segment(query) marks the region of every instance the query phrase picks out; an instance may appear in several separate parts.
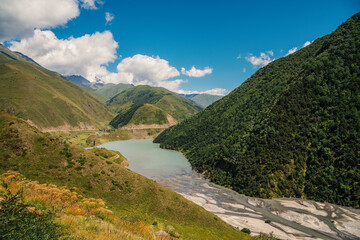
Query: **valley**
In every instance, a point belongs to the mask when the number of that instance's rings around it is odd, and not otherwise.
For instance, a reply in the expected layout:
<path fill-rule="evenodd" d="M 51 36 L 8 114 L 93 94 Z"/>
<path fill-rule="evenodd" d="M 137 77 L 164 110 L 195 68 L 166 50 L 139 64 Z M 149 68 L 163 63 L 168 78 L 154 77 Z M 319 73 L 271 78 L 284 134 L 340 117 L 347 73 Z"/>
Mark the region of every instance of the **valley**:
<path fill-rule="evenodd" d="M 250 4 L 230 1 L 226 4 L 183 1 L 181 7 L 166 1 L 166 11 L 155 1 L 126 2 L 87 0 L 28 1 L 17 0 L 0 5 L 0 239 L 49 240 L 116 240 L 120 239 L 199 240 L 306 240 L 315 239 L 338 240 L 355 240 L 360 238 L 360 12 L 335 12 L 348 20 L 338 23 L 324 10 L 331 2 L 319 6 L 311 2 L 323 15 L 315 13 L 317 20 L 297 21 L 294 25 L 308 24 L 296 38 L 288 16 L 273 16 L 259 22 L 254 20 L 254 13 L 263 19 L 263 11 L 276 10 L 264 3 L 248 8 Z"/>

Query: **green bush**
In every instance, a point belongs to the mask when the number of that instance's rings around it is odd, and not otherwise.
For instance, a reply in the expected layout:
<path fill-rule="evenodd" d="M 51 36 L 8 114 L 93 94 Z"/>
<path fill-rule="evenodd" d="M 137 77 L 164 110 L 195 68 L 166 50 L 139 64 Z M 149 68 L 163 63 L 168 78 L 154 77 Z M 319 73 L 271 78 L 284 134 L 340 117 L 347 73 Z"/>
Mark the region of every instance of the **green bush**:
<path fill-rule="evenodd" d="M 247 228 L 244 228 L 240 231 L 248 234 L 251 234 L 251 230 Z"/>

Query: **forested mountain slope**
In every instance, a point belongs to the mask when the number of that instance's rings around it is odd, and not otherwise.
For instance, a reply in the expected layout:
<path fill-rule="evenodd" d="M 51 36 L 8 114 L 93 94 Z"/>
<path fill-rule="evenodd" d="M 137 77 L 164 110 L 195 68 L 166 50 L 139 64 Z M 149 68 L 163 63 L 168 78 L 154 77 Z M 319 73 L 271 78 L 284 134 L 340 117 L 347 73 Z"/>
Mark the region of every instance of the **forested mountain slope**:
<path fill-rule="evenodd" d="M 339 26 L 336 31 L 315 41 L 310 45 L 286 57 L 279 59 L 260 69 L 239 87 L 225 97 L 195 116 L 166 130 L 154 140 L 164 147 L 183 151 L 193 166 L 200 172 L 205 172 L 212 181 L 230 187 L 239 192 L 250 196 L 271 197 L 285 196 L 290 197 L 303 197 L 355 207 L 359 207 L 360 195 L 360 43 L 360 14 L 358 13 Z"/>
<path fill-rule="evenodd" d="M 115 114 L 97 99 L 90 95 L 84 90 L 72 83 L 63 79 L 60 75 L 43 68 L 22 55 L 13 52 L 2 45 L 0 47 L 0 108 L 7 112 L 18 116 L 26 120 L 30 120 L 33 124 L 42 129 L 48 129 L 63 128 L 67 129 L 88 128 L 98 127 L 109 122 Z"/>

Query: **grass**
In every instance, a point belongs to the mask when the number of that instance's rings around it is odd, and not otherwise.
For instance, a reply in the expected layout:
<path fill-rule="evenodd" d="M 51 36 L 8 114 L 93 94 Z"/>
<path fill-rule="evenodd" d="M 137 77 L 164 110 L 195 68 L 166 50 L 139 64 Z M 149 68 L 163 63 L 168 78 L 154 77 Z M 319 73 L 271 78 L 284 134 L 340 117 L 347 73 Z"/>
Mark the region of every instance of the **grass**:
<path fill-rule="evenodd" d="M 131 123 L 136 125 L 143 124 L 147 125 L 152 124 L 167 124 L 168 122 L 167 117 L 167 113 L 151 104 L 144 104 L 143 106 L 137 109 L 128 124 L 132 124 Z"/>
<path fill-rule="evenodd" d="M 251 238 L 233 228 L 200 207 L 155 182 L 133 172 L 129 170 L 112 158 L 114 153 L 109 153 L 104 150 L 97 150 L 87 151 L 77 146 L 70 144 L 66 140 L 44 134 L 20 119 L 0 111 L 0 174 L 10 170 L 17 171 L 29 179 L 60 188 L 65 187 L 71 191 L 75 187 L 77 193 L 88 199 L 102 199 L 115 216 L 130 225 L 139 222 L 148 226 L 156 221 L 160 227 L 172 226 L 182 239 L 244 239 Z M 91 231 L 93 223 L 85 223 L 90 216 L 69 214 L 77 212 L 83 213 L 82 207 L 67 210 L 64 214 L 71 215 L 67 217 L 68 221 L 73 221 L 88 227 L 87 231 Z M 110 230 L 113 226 L 117 230 L 116 225 L 109 225 Z M 108 223 L 99 222 L 106 227 Z M 107 164 L 106 161 L 112 161 L 112 164 Z"/>
<path fill-rule="evenodd" d="M 7 171 L 0 176 L 0 182 L 7 185 L 7 188 L 0 186 L 0 193 L 4 193 L 9 190 L 13 195 L 23 190 L 24 202 L 36 207 L 28 207 L 28 211 L 50 211 L 56 213 L 57 218 L 56 222 L 63 226 L 63 230 L 66 234 L 65 236 L 72 239 L 154 239 L 155 233 L 150 225 L 142 222 L 131 222 L 125 221 L 115 215 L 112 211 L 107 209 L 108 208 L 102 199 L 86 198 L 77 192 L 75 188 L 60 187 L 50 184 L 40 184 L 36 181 L 32 181 L 28 180 L 23 176 L 17 172 L 11 171 Z M 157 239 L 172 239 L 168 236 Z"/>
<path fill-rule="evenodd" d="M 117 95 L 108 101 L 107 103 L 110 108 L 119 113 L 119 115 L 112 120 L 110 124 L 115 127 L 120 127 L 129 123 L 140 124 L 162 124 L 167 123 L 167 113 L 177 121 L 181 121 L 201 111 L 202 107 L 196 103 L 184 97 L 162 88 L 152 87 L 145 85 L 140 85 L 126 90 Z"/>
<path fill-rule="evenodd" d="M 29 120 L 35 125 L 42 129 L 71 128 L 95 128 L 105 125 L 115 115 L 112 111 L 97 99 L 78 86 L 61 78 L 59 74 L 52 72 L 19 57 L 12 59 L 6 55 L 17 56 L 7 49 L 0 48 L 0 108 L 8 112 L 24 119 Z"/>

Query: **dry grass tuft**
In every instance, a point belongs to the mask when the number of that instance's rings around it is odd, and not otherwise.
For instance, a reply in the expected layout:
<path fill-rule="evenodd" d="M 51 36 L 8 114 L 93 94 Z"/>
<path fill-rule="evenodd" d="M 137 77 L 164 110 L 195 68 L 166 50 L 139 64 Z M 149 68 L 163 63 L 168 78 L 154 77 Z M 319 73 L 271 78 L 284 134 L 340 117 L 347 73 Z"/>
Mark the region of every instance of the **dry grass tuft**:
<path fill-rule="evenodd" d="M 123 220 L 114 214 L 111 210 L 107 209 L 106 204 L 102 199 L 86 198 L 80 195 L 72 188 L 71 190 L 66 187 L 58 187 L 52 184 L 40 184 L 39 182 L 27 180 L 24 176 L 17 172 L 13 171 L 8 171 L 0 176 L 0 182 L 5 183 L 13 194 L 23 189 L 24 197 L 24 201 L 37 205 L 41 205 L 48 209 L 53 211 L 57 214 L 59 223 L 65 226 L 72 239 L 99 239 L 103 240 L 126 239 L 171 239 L 171 236 L 157 236 L 152 227 L 142 222 L 131 222 Z M 29 207 L 28 210 L 32 211 L 39 210 L 34 207 Z M 5 188 L 0 184 L 0 192 L 4 192 Z"/>

